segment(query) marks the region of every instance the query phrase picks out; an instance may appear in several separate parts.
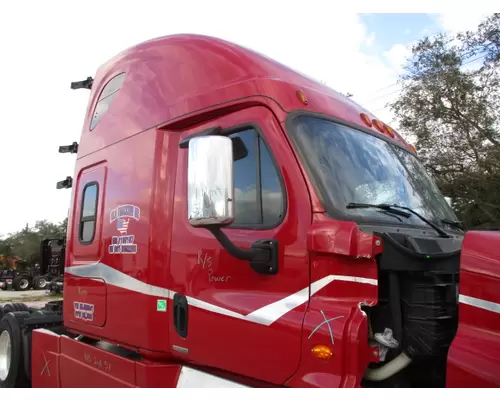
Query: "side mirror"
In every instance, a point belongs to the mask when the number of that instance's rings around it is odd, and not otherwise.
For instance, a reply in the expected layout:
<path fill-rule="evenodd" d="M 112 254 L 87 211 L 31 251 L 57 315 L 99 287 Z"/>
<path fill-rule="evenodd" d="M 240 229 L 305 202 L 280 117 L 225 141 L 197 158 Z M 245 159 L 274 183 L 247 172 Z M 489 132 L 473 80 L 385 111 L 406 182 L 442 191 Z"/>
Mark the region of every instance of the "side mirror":
<path fill-rule="evenodd" d="M 235 258 L 248 261 L 251 268 L 258 273 L 269 275 L 276 274 L 278 270 L 278 241 L 273 239 L 264 239 L 255 241 L 248 250 L 236 246 L 225 234 L 220 228 L 232 224 L 235 218 L 234 201 L 233 161 L 246 157 L 248 152 L 242 140 L 234 140 L 220 134 L 221 128 L 214 128 L 183 140 L 179 144 L 180 148 L 188 148 L 188 168 L 187 197 L 188 221 L 191 226 L 209 230 L 224 249 Z"/>
<path fill-rule="evenodd" d="M 188 154 L 188 191 L 187 195 L 188 209 L 188 219 L 190 224 L 197 227 L 224 226 L 231 224 L 234 220 L 234 206 L 233 161 L 233 144 L 230 138 L 223 136 L 198 136 L 190 139 Z"/>
<path fill-rule="evenodd" d="M 452 199 L 449 197 L 446 196 L 444 197 L 449 206 L 452 207 Z"/>

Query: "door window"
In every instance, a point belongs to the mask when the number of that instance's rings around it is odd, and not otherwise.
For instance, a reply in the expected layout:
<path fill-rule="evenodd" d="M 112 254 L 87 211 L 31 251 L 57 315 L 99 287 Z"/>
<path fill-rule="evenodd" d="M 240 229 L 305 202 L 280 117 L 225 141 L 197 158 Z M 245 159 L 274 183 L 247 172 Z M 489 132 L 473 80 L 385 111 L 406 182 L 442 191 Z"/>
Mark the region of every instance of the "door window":
<path fill-rule="evenodd" d="M 266 143 L 257 133 L 255 129 L 251 128 L 229 135 L 230 138 L 239 137 L 246 149 L 246 155 L 237 158 L 233 167 L 235 194 L 235 220 L 232 226 L 259 229 L 271 228 L 278 225 L 283 219 L 285 210 L 284 197 L 284 192 L 281 180 Z"/>
<path fill-rule="evenodd" d="M 97 203 L 98 191 L 98 184 L 94 182 L 86 185 L 82 193 L 82 206 L 79 230 L 79 241 L 83 244 L 89 244 L 93 241 L 95 233 Z"/>

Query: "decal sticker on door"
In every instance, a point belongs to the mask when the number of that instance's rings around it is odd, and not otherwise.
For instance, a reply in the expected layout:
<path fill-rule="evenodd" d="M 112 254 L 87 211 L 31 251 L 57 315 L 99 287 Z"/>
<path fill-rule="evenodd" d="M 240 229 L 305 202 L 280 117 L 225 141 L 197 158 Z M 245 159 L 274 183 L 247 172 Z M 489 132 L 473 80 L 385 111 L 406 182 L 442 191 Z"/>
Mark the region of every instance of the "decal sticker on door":
<path fill-rule="evenodd" d="M 109 247 L 109 254 L 136 254 L 137 250 L 137 244 L 134 243 L 135 235 L 128 235 L 129 226 L 131 221 L 139 221 L 140 217 L 140 208 L 134 205 L 129 204 L 121 205 L 110 211 L 110 223 L 116 222 L 116 228 L 120 235 L 112 236 L 112 241 Z"/>
<path fill-rule="evenodd" d="M 93 321 L 94 317 L 94 306 L 95 305 L 86 303 L 80 302 L 73 302 L 74 308 L 74 317 L 81 320 L 86 321 Z"/>

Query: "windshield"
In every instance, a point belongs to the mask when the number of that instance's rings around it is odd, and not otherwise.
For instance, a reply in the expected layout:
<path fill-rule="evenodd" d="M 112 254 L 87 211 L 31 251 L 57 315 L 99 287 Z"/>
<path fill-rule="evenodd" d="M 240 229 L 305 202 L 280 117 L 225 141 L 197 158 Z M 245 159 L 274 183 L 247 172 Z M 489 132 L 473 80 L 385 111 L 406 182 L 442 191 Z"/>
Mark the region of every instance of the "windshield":
<path fill-rule="evenodd" d="M 407 151 L 389 142 L 356 129 L 318 117 L 303 115 L 294 118 L 291 134 L 303 163 L 324 201 L 327 212 L 333 216 L 359 221 L 378 223 L 392 223 L 425 226 L 425 223 L 415 216 L 407 218 L 388 213 L 382 210 L 372 208 L 356 209 L 346 209 L 347 203 L 395 204 L 411 208 L 436 224 L 444 227 L 442 219 L 456 221 L 456 216 L 435 184 L 416 157 Z"/>

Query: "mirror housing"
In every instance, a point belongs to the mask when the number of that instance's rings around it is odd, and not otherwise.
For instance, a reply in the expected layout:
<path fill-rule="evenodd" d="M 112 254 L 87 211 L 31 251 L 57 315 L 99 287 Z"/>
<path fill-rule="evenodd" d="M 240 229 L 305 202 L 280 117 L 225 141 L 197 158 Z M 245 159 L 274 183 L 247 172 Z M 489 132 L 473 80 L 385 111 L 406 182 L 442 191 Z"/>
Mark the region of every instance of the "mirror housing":
<path fill-rule="evenodd" d="M 452 207 L 452 201 L 451 197 L 444 196 L 445 199 L 449 206 Z"/>
<path fill-rule="evenodd" d="M 197 227 L 220 226 L 226 226 L 234 222 L 234 212 L 233 155 L 233 144 L 231 139 L 227 137 L 210 135 L 191 138 L 189 142 L 188 159 L 188 191 L 187 195 L 188 209 L 188 219 L 190 224 Z"/>
<path fill-rule="evenodd" d="M 219 126 L 184 139 L 178 144 L 181 149 L 188 149 L 187 210 L 189 224 L 194 227 L 200 227 L 209 230 L 224 249 L 232 256 L 239 259 L 248 261 L 251 268 L 258 273 L 268 275 L 276 274 L 278 270 L 278 241 L 274 239 L 265 239 L 254 242 L 248 250 L 237 247 L 220 228 L 235 222 L 234 194 L 233 161 L 247 157 L 248 151 L 240 138 L 231 138 L 221 135 L 222 130 Z"/>

